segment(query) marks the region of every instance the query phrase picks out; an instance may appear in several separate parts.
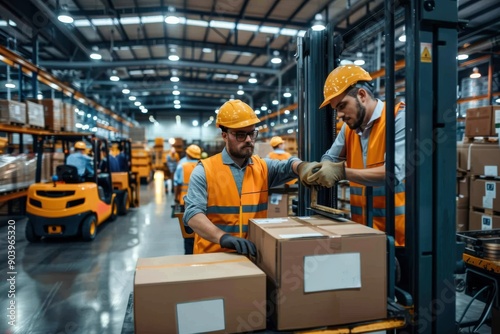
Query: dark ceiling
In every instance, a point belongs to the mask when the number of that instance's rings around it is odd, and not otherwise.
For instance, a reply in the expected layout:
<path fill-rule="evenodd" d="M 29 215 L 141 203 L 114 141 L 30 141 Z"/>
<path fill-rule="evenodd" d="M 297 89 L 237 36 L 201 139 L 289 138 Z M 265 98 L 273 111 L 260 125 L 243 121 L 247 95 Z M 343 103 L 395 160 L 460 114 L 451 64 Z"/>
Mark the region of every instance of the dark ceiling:
<path fill-rule="evenodd" d="M 343 37 L 346 47 L 341 59 L 355 60 L 358 52 L 362 52 L 367 71 L 377 71 L 376 57 L 380 49 L 380 37 L 384 30 L 383 0 L 133 0 L 0 0 L 0 42 L 4 45 L 52 72 L 57 77 L 75 86 L 80 92 L 106 106 L 140 121 L 147 119 L 148 114 L 191 112 L 213 113 L 225 101 L 232 97 L 241 98 L 257 108 L 265 104 L 273 111 L 293 103 L 295 97 L 285 98 L 281 94 L 287 89 L 294 93 L 296 85 L 295 53 L 297 37 L 311 27 L 317 13 L 321 13 Z M 500 12 L 497 0 L 459 0 L 459 18 L 469 23 L 459 33 L 459 51 L 469 52 L 470 59 L 499 51 Z M 61 8 L 67 8 L 75 20 L 71 25 L 58 22 L 57 15 Z M 403 8 L 396 10 L 396 38 L 405 32 L 402 28 L 404 19 Z M 132 94 L 150 111 L 145 115 L 128 98 Z M 396 60 L 404 57 L 404 43 L 396 41 Z M 180 24 L 167 24 L 163 19 L 172 13 L 181 19 Z M 270 63 L 273 52 L 278 52 L 282 60 L 281 64 Z M 88 57 L 94 49 L 102 55 L 102 60 L 93 60 Z M 114 73 L 121 79 L 115 83 L 108 78 Z M 181 110 L 174 109 L 174 99 L 180 100 Z M 180 57 L 177 62 L 168 58 L 174 52 Z M 180 95 L 173 95 L 174 85 L 180 90 Z M 254 76 L 258 81 L 255 85 L 247 81 Z M 277 98 L 281 104 L 272 106 L 271 101 Z M 179 82 L 171 82 L 171 76 L 178 76 Z M 38 60 L 33 54 L 34 48 L 38 48 Z M 125 87 L 131 90 L 129 94 L 121 93 Z M 240 85 L 245 94 L 237 95 Z"/>

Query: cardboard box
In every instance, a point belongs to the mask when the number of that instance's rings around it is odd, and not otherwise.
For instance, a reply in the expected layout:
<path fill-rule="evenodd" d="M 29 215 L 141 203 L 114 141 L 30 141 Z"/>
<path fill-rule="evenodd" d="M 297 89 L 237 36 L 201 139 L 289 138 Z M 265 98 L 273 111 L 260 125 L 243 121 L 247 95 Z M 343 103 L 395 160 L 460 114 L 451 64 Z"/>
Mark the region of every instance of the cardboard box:
<path fill-rule="evenodd" d="M 272 193 L 273 194 L 269 194 L 268 201 L 268 217 L 286 217 L 289 215 L 288 212 L 288 194 Z"/>
<path fill-rule="evenodd" d="M 265 274 L 246 257 L 232 253 L 214 253 L 208 254 L 169 256 L 139 259 L 137 263 L 134 284 L 134 320 L 136 333 L 228 333 L 247 332 L 266 328 L 265 312 L 266 308 L 266 281 Z"/>
<path fill-rule="evenodd" d="M 19 124 L 23 125 L 26 124 L 26 107 L 25 103 L 9 100 L 0 100 L 0 123 L 7 124 Z"/>
<path fill-rule="evenodd" d="M 471 108 L 466 111 L 466 119 L 465 134 L 467 137 L 482 136 L 495 136 L 499 134 L 500 128 L 500 106 L 483 106 L 485 107 Z"/>
<path fill-rule="evenodd" d="M 268 314 L 278 330 L 300 329 L 350 323 L 385 318 L 387 313 L 386 270 L 386 238 L 384 233 L 353 222 L 341 223 L 325 218 L 305 217 L 290 217 L 275 224 L 261 223 L 266 220 L 250 219 L 248 239 L 256 244 L 258 254 L 256 263 L 268 275 Z"/>
<path fill-rule="evenodd" d="M 474 211 L 470 211 L 469 216 L 469 230 L 483 230 L 500 229 L 500 216 Z"/>
<path fill-rule="evenodd" d="M 500 180 L 489 180 L 476 178 L 471 182 L 470 199 L 470 205 L 472 209 L 488 209 L 500 212 Z"/>
<path fill-rule="evenodd" d="M 45 109 L 43 105 L 29 101 L 26 101 L 26 108 L 28 120 L 27 124 L 38 127 L 43 128 L 45 127 L 44 109 Z"/>
<path fill-rule="evenodd" d="M 469 155 L 470 157 L 471 144 L 467 143 L 457 143 L 457 170 L 464 171 L 469 171 L 470 169 L 470 164 Z M 477 144 L 472 144 L 475 145 Z"/>
<path fill-rule="evenodd" d="M 65 119 L 64 115 L 63 104 L 60 99 L 44 99 L 39 102 L 46 108 L 45 115 L 45 125 L 47 129 L 51 130 L 62 131 L 65 127 Z"/>
<path fill-rule="evenodd" d="M 500 176 L 499 172 L 500 160 L 500 149 L 499 145 L 495 144 L 471 144 L 470 157 L 470 175 L 478 175 L 491 176 L 495 177 Z"/>
<path fill-rule="evenodd" d="M 456 231 L 459 232 L 464 231 L 468 231 L 469 229 L 469 209 L 467 208 L 457 208 L 456 211 Z"/>

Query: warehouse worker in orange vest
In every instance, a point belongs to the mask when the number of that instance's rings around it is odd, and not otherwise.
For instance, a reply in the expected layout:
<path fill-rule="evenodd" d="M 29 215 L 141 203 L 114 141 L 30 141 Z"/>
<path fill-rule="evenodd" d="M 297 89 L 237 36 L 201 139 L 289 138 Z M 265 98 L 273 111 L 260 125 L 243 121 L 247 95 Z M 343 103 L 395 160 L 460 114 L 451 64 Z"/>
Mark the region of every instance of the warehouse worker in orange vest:
<path fill-rule="evenodd" d="M 352 65 L 338 67 L 331 72 L 327 78 L 324 87 L 324 100 L 320 108 L 324 107 L 328 104 L 337 111 L 337 116 L 345 122 L 335 141 L 329 150 L 321 157 L 322 165 L 320 170 L 308 178 L 307 182 L 328 187 L 341 180 L 350 180 L 350 193 L 351 219 L 359 223 L 366 224 L 366 199 L 365 194 L 366 186 L 373 186 L 373 227 L 378 230 L 385 231 L 385 212 L 386 208 L 385 191 L 385 163 L 386 141 L 385 136 L 386 114 L 385 103 L 375 98 L 369 83 L 372 79 L 368 73 L 362 67 Z M 400 103 L 395 108 L 395 162 L 395 216 L 396 246 L 405 246 L 405 113 L 404 104 Z"/>
<path fill-rule="evenodd" d="M 270 144 L 273 149 L 274 150 L 269 153 L 268 152 L 267 158 L 272 159 L 282 160 L 286 160 L 292 157 L 292 155 L 284 150 L 284 143 L 283 139 L 279 136 L 275 136 L 270 139 Z M 297 182 L 297 178 L 293 180 L 288 182 L 285 184 L 290 185 L 294 184 Z"/>
<path fill-rule="evenodd" d="M 221 136 L 225 143 L 225 147 L 222 152 L 200 161 L 191 174 L 187 195 L 184 197 L 185 203 L 184 222 L 195 231 L 194 253 L 226 252 L 231 251 L 243 254 L 257 255 L 255 245 L 247 239 L 248 221 L 253 218 L 263 218 L 267 217 L 268 189 L 286 182 L 299 176 L 301 180 L 311 176 L 313 170 L 319 163 L 301 162 L 297 157 L 282 161 L 261 158 L 253 153 L 258 131 L 255 126 L 260 122 L 251 106 L 239 100 L 229 100 L 219 110 L 215 126 L 221 129 Z"/>
<path fill-rule="evenodd" d="M 174 176 L 175 198 L 175 202 L 181 204 L 181 210 L 184 211 L 184 197 L 187 193 L 187 190 L 189 185 L 189 181 L 191 174 L 197 163 L 201 157 L 201 148 L 195 144 L 191 145 L 185 150 L 186 156 L 180 160 L 176 168 Z M 192 254 L 193 252 L 194 238 L 184 238 L 184 244 L 185 254 Z M 193 233 L 192 229 L 188 226 L 184 226 L 187 233 Z"/>

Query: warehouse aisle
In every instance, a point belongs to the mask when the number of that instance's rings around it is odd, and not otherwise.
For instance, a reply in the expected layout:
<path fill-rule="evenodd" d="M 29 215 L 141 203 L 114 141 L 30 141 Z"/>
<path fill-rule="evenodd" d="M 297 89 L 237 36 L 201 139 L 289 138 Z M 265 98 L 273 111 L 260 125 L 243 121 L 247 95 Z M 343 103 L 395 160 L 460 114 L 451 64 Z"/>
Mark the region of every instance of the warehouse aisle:
<path fill-rule="evenodd" d="M 92 242 L 84 242 L 77 239 L 65 240 L 46 240 L 36 244 L 28 244 L 24 236 L 25 219 L 12 217 L 15 222 L 15 268 L 9 269 L 7 261 L 7 224 L 0 224 L 0 256 L 1 260 L 0 301 L 1 318 L 0 325 L 0 333 L 59 334 L 65 333 L 108 334 L 133 333 L 133 321 L 132 310 L 127 308 L 132 290 L 136 262 L 139 257 L 152 257 L 166 255 L 183 254 L 183 242 L 177 219 L 170 218 L 173 195 L 165 193 L 162 175 L 156 175 L 155 180 L 148 185 L 141 186 L 141 206 L 130 211 L 127 216 L 121 216 L 116 221 L 100 225 L 96 239 Z M 464 319 L 475 319 L 479 316 L 484 304 L 475 301 Z M 457 319 L 470 301 L 468 296 L 458 294 Z M 491 333 L 489 326 L 482 326 L 479 332 L 483 334 Z M 10 321 L 15 321 L 15 326 L 8 325 Z M 9 315 L 15 315 L 14 320 L 9 319 Z M 9 296 L 9 290 L 16 295 Z"/>
<path fill-rule="evenodd" d="M 15 219 L 15 268 L 9 269 L 7 265 L 7 226 L 0 224 L 0 250 L 1 258 L 0 307 L 2 311 L 0 325 L 0 333 L 121 333 L 128 300 L 133 288 L 133 280 L 136 261 L 139 257 L 149 257 L 178 254 L 183 254 L 183 241 L 177 220 L 170 218 L 173 194 L 166 195 L 162 175 L 157 175 L 154 181 L 141 187 L 141 206 L 112 222 L 101 224 L 94 242 L 84 242 L 78 239 L 62 240 L 45 240 L 36 244 L 30 244 L 25 240 L 24 231 L 26 219 Z M 15 327 L 4 321 L 9 315 L 14 315 Z M 15 279 L 10 282 L 6 282 L 5 275 L 8 271 L 16 274 L 6 275 Z M 8 297 L 9 290 L 14 292 L 16 296 Z M 8 310 L 13 300 L 15 308 Z"/>

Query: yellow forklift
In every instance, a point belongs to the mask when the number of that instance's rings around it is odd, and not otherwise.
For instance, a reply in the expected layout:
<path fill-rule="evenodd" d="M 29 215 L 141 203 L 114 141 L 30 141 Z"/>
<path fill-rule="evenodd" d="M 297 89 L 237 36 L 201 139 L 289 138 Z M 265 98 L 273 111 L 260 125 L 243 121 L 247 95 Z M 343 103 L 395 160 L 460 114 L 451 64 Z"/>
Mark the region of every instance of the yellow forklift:
<path fill-rule="evenodd" d="M 28 189 L 26 208 L 26 214 L 28 218 L 25 231 L 26 239 L 30 242 L 37 242 L 43 237 L 61 237 L 78 236 L 87 241 L 91 241 L 95 238 L 98 226 L 107 220 L 112 221 L 116 218 L 118 211 L 115 192 L 113 191 L 110 173 L 96 173 L 100 162 L 100 148 L 103 144 L 107 151 L 107 141 L 99 139 L 92 135 L 67 135 L 59 134 L 48 136 L 38 136 L 35 145 L 37 154 L 37 165 L 35 181 Z M 77 167 L 66 164 L 71 145 L 76 142 L 82 142 L 91 147 L 94 171 L 92 175 L 82 177 L 78 174 Z M 56 142 L 62 142 L 65 164 L 56 166 L 56 174 L 52 176 L 52 181 L 41 182 L 41 173 L 44 148 L 51 145 L 55 145 Z M 107 162 L 109 171 L 109 159 Z"/>
<path fill-rule="evenodd" d="M 112 143 L 112 147 L 116 148 L 120 146 L 121 150 L 117 150 L 115 156 L 119 162 L 120 167 L 122 171 L 118 172 L 112 172 L 111 175 L 113 189 L 117 192 L 117 197 L 118 213 L 121 215 L 127 213 L 130 207 L 138 207 L 140 204 L 140 187 L 138 173 L 131 171 L 131 142 L 129 139 L 113 140 Z"/>

